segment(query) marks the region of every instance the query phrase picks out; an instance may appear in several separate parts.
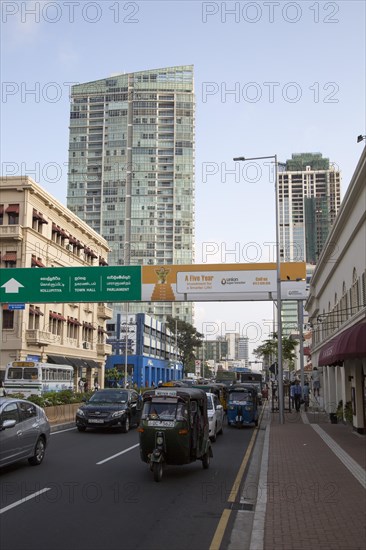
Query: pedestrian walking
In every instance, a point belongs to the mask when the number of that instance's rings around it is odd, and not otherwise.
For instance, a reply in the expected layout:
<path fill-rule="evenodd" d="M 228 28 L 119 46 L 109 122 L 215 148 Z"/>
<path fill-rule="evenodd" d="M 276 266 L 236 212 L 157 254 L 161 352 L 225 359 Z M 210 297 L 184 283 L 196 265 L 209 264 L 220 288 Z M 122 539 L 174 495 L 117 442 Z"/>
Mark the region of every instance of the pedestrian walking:
<path fill-rule="evenodd" d="M 311 377 L 313 386 L 313 391 L 314 397 L 318 396 L 319 398 L 320 394 L 320 379 L 319 372 L 317 368 L 318 367 L 314 367 Z"/>
<path fill-rule="evenodd" d="M 293 409 L 295 405 L 295 392 L 294 394 L 295 386 L 295 382 L 292 382 L 290 386 L 290 393 L 291 405 Z"/>
<path fill-rule="evenodd" d="M 84 392 L 87 392 L 89 387 L 88 384 L 87 380 L 86 382 L 85 380 L 84 387 Z"/>
<path fill-rule="evenodd" d="M 301 403 L 302 391 L 301 386 L 298 380 L 296 380 L 294 386 L 294 391 L 293 389 L 294 395 L 294 402 L 296 411 L 299 412 Z"/>
<path fill-rule="evenodd" d="M 83 393 L 84 391 L 84 382 L 82 378 L 81 377 L 78 384 L 80 393 Z"/>
<path fill-rule="evenodd" d="M 304 384 L 303 392 L 304 408 L 306 412 L 307 410 L 307 409 L 309 405 L 309 393 L 310 389 L 309 387 L 309 383 L 306 381 Z"/>
<path fill-rule="evenodd" d="M 98 391 L 100 387 L 100 386 L 97 380 L 96 380 L 94 384 L 94 391 Z"/>

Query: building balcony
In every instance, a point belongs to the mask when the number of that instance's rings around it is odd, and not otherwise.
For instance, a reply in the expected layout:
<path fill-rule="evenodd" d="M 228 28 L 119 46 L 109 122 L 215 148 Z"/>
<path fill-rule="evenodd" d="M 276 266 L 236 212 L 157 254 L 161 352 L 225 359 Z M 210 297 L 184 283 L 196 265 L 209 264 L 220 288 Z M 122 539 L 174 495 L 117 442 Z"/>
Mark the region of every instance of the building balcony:
<path fill-rule="evenodd" d="M 100 356 L 111 355 L 112 353 L 112 345 L 104 343 L 98 343 L 96 347 L 97 347 L 97 355 Z"/>
<path fill-rule="evenodd" d="M 19 241 L 23 240 L 23 227 L 20 225 L 0 225 L 0 239 L 7 240 L 19 240 Z"/>
<path fill-rule="evenodd" d="M 40 346 L 49 345 L 54 343 L 55 335 L 49 332 L 43 331 L 36 329 L 30 329 L 25 331 L 26 341 L 28 345 L 36 345 Z"/>
<path fill-rule="evenodd" d="M 98 304 L 97 309 L 97 316 L 98 318 L 107 319 L 112 319 L 113 313 L 112 309 L 108 307 L 103 304 Z"/>

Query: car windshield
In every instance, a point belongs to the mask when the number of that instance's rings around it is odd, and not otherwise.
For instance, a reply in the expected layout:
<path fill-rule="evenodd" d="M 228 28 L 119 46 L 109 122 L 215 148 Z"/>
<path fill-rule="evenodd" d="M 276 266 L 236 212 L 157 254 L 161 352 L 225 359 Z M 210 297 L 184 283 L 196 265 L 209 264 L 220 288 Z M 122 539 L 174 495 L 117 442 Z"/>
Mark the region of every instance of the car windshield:
<path fill-rule="evenodd" d="M 236 392 L 231 392 L 229 396 L 229 402 L 232 401 L 244 401 L 251 400 L 251 395 L 246 391 L 234 391 Z"/>
<path fill-rule="evenodd" d="M 97 403 L 126 403 L 128 399 L 128 392 L 120 390 L 112 391 L 107 391 L 105 392 L 100 390 L 95 392 L 91 398 L 90 398 L 89 402 L 94 404 Z"/>
<path fill-rule="evenodd" d="M 208 397 L 207 402 L 207 409 L 210 410 L 214 410 L 213 401 L 211 397 Z"/>

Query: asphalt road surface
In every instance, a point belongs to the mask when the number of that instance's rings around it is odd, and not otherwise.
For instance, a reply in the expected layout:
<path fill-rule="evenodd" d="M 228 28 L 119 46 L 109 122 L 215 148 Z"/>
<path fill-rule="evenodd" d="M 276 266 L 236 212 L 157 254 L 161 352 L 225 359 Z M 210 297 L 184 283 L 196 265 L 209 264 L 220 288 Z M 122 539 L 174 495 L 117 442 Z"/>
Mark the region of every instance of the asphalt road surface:
<path fill-rule="evenodd" d="M 155 483 L 147 465 L 140 460 L 137 430 L 124 434 L 114 431 L 88 431 L 80 434 L 75 428 L 53 434 L 43 464 L 33 468 L 25 461 L 1 469 L 0 522 L 0 546 L 2 550 L 208 550 L 229 497 L 253 432 L 250 428 L 241 429 L 229 428 L 225 425 L 224 432 L 213 445 L 213 455 L 209 470 L 203 470 L 201 460 L 182 466 L 166 466 L 161 483 Z"/>

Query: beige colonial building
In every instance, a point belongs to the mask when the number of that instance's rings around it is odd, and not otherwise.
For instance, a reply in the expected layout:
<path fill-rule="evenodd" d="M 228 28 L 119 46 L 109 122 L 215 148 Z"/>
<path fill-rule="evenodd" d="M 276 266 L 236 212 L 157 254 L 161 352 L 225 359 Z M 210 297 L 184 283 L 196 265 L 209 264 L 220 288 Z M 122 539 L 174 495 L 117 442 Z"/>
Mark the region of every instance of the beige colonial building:
<path fill-rule="evenodd" d="M 109 248 L 106 240 L 48 193 L 29 177 L 0 177 L 0 268 L 46 268 L 100 266 L 106 265 Z M 25 304 L 25 310 L 12 310 L 10 304 L 3 304 L 0 315 L 0 323 L 2 330 L 2 341 L 0 353 L 0 377 L 4 376 L 5 367 L 10 361 L 31 359 L 60 364 L 69 363 L 74 367 L 74 378 L 75 384 L 81 376 L 86 377 L 91 388 L 97 377 L 100 387 L 104 387 L 104 368 L 106 356 L 111 354 L 111 346 L 105 343 L 106 339 L 105 321 L 112 318 L 112 310 L 103 303 L 59 303 L 37 304 Z"/>
<path fill-rule="evenodd" d="M 332 228 L 315 269 L 310 285 L 310 294 L 306 306 L 313 329 L 311 354 L 313 367 L 316 366 L 321 375 L 321 383 L 325 410 L 330 413 L 334 413 L 342 401 L 342 410 L 346 405 L 350 413 L 354 429 L 361 433 L 366 433 L 366 148 L 364 148 Z"/>

